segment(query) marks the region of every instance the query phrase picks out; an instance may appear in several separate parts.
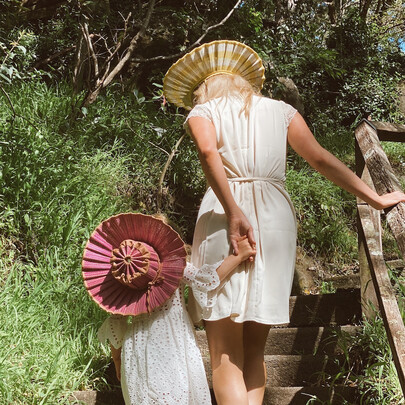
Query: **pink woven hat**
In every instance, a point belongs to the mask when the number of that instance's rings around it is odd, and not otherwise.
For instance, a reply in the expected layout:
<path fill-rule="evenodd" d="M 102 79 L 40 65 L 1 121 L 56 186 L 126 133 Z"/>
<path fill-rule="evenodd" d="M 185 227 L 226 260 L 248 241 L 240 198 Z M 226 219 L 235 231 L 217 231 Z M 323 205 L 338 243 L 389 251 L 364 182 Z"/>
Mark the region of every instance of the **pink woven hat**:
<path fill-rule="evenodd" d="M 110 218 L 101 223 L 92 234 L 85 247 L 82 264 L 82 271 L 85 287 L 94 301 L 102 308 L 110 313 L 126 315 L 137 315 L 150 312 L 164 304 L 172 295 L 178 287 L 186 264 L 186 254 L 184 243 L 178 234 L 168 225 L 161 220 L 148 215 L 129 213 L 124 213 Z"/>

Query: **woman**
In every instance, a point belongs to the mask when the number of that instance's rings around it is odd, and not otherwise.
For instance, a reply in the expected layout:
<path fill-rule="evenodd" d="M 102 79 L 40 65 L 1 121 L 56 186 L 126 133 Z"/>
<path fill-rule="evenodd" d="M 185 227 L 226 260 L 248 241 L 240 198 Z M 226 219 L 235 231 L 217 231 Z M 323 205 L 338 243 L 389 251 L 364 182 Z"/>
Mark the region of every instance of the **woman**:
<path fill-rule="evenodd" d="M 263 69 L 260 59 L 254 51 L 242 44 L 232 41 L 216 41 L 197 48 L 179 61 L 168 72 L 165 79 L 165 93 L 168 100 L 187 107 L 190 89 L 194 83 L 198 82 L 194 100 L 195 106 L 187 118 L 188 129 L 196 145 L 203 169 L 210 186 L 205 195 L 198 215 L 193 244 L 192 261 L 194 265 L 211 264 L 228 254 L 231 247 L 237 253 L 236 241 L 243 235 L 247 235 L 252 245 L 256 245 L 257 255 L 250 265 L 243 264 L 235 271 L 219 293 L 216 304 L 209 313 L 202 313 L 197 303 L 190 297 L 189 310 L 194 321 L 204 320 L 210 351 L 215 396 L 219 405 L 257 405 L 262 403 L 266 381 L 266 372 L 264 362 L 264 348 L 270 325 L 289 323 L 289 299 L 295 263 L 296 228 L 294 211 L 289 197 L 284 188 L 287 143 L 313 167 L 333 182 L 364 200 L 377 209 L 382 209 L 405 200 L 405 195 L 399 192 L 378 196 L 342 163 L 318 144 L 300 114 L 293 108 L 285 103 L 260 96 L 253 86 L 260 89 L 263 79 Z M 192 75 L 189 81 L 183 73 L 183 85 L 179 80 L 183 64 Z M 176 86 L 186 87 L 182 94 Z"/>

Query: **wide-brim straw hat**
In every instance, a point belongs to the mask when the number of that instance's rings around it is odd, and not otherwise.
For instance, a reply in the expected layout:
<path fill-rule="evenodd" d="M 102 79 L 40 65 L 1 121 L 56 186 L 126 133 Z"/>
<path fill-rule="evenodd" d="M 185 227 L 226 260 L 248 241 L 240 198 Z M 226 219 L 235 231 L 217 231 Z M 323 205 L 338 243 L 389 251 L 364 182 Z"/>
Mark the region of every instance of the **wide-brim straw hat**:
<path fill-rule="evenodd" d="M 110 313 L 135 316 L 144 313 L 148 313 L 161 306 L 170 298 L 179 286 L 186 264 L 186 252 L 184 243 L 176 231 L 161 220 L 148 215 L 129 213 L 115 215 L 101 223 L 92 234 L 88 241 L 84 250 L 82 265 L 82 273 L 85 286 L 92 299 L 102 308 Z"/>
<path fill-rule="evenodd" d="M 254 50 L 245 44 L 236 41 L 224 40 L 219 40 L 201 45 L 185 55 L 170 67 L 165 76 L 163 83 L 163 92 L 167 100 L 177 106 L 190 110 L 193 106 L 193 93 L 198 87 L 203 82 L 210 77 L 219 74 L 232 74 L 239 75 L 248 81 L 257 92 L 262 88 L 265 79 L 263 62 Z"/>

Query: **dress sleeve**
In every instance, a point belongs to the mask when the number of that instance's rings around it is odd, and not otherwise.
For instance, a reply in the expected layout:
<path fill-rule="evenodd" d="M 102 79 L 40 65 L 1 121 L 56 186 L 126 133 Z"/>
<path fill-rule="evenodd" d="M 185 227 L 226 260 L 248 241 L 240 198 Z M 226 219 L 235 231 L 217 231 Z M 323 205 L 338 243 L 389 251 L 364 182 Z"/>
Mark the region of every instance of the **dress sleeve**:
<path fill-rule="evenodd" d="M 216 302 L 216 297 L 221 285 L 216 269 L 221 265 L 223 261 L 220 261 L 212 265 L 204 265 L 199 269 L 189 263 L 188 263 L 184 272 L 184 277 L 183 279 L 186 284 L 191 287 L 195 299 L 202 308 L 208 308 L 214 306 Z"/>
<path fill-rule="evenodd" d="M 199 104 L 194 107 L 190 112 L 187 117 L 183 125 L 184 128 L 187 132 L 188 128 L 188 122 L 189 118 L 194 117 L 201 117 L 206 119 L 212 122 L 212 115 L 209 107 L 205 104 Z"/>
<path fill-rule="evenodd" d="M 282 102 L 284 118 L 284 119 L 286 127 L 287 129 L 289 125 L 294 116 L 297 111 L 295 108 L 288 104 L 284 102 Z"/>
<path fill-rule="evenodd" d="M 98 338 L 101 343 L 105 343 L 108 339 L 112 345 L 117 349 L 121 347 L 123 342 L 124 337 L 126 332 L 128 322 L 128 317 L 119 315 L 112 315 L 104 321 L 98 331 Z"/>

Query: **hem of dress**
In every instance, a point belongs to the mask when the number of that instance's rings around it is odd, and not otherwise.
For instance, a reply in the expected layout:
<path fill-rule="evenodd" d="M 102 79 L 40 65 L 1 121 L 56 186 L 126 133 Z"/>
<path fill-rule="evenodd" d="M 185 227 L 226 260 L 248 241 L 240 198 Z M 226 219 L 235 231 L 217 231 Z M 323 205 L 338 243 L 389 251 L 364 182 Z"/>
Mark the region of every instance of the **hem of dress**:
<path fill-rule="evenodd" d="M 262 319 L 258 320 L 257 318 L 248 318 L 241 320 L 235 320 L 236 316 L 228 315 L 229 316 L 224 316 L 216 318 L 215 319 L 211 318 L 208 319 L 202 318 L 198 321 L 193 323 L 197 325 L 202 323 L 200 322 L 204 321 L 217 321 L 223 319 L 230 318 L 230 320 L 236 323 L 253 322 L 254 322 L 266 325 L 275 325 L 273 326 L 287 325 L 290 323 L 290 319 L 285 320 L 281 321 L 270 321 Z"/>

